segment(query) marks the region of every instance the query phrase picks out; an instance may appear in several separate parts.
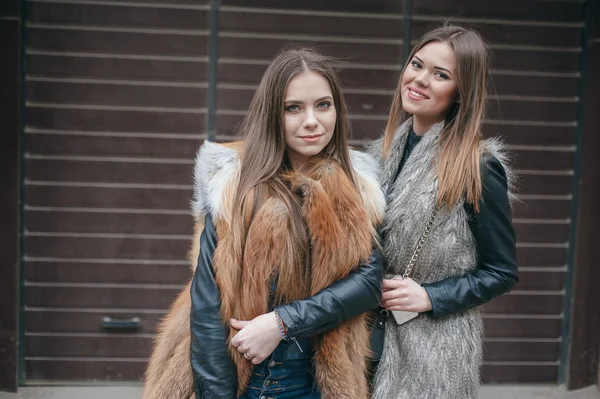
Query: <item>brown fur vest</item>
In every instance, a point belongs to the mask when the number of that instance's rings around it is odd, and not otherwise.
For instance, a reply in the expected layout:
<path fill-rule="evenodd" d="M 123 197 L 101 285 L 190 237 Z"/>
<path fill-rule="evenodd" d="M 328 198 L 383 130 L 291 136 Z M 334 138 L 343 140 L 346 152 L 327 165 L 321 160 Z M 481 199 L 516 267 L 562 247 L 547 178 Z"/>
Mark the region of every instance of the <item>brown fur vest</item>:
<path fill-rule="evenodd" d="M 293 254 L 287 229 L 289 214 L 276 200 L 268 200 L 258 211 L 249 229 L 242 264 L 264 266 L 241 269 L 233 254 L 231 239 L 228 229 L 231 216 L 233 193 L 237 184 L 242 143 L 223 145 L 206 142 L 198 153 L 195 170 L 195 196 L 193 210 L 196 221 L 193 241 L 189 256 L 194 269 L 199 251 L 199 237 L 203 227 L 203 215 L 211 212 L 219 241 L 213 259 L 217 285 L 221 294 L 221 317 L 226 324 L 231 317 L 247 321 L 268 311 L 268 284 L 241 284 L 242 277 L 266 282 L 273 270 L 294 262 L 294 255 L 281 256 L 286 253 Z M 348 274 L 361 262 L 366 261 L 371 252 L 375 226 L 379 226 L 385 207 L 385 199 L 377 183 L 377 162 L 364 153 L 351 151 L 352 164 L 360 191 L 359 196 L 336 161 L 324 160 L 314 163 L 306 174 L 292 176 L 291 180 L 294 188 L 303 192 L 302 216 L 308 230 L 311 248 L 311 273 L 310 292 L 315 293 Z M 361 315 L 314 339 L 313 361 L 316 372 L 315 377 L 324 398 L 361 399 L 368 397 L 366 361 L 369 354 L 369 331 L 366 315 Z M 146 373 L 144 399 L 189 399 L 194 397 L 190 358 L 189 314 L 190 304 L 189 283 L 179 296 L 166 317 L 160 324 L 153 351 Z M 252 364 L 230 345 L 229 351 L 237 367 L 239 394 L 244 391 L 252 372 Z M 238 331 L 231 329 L 230 338 Z"/>

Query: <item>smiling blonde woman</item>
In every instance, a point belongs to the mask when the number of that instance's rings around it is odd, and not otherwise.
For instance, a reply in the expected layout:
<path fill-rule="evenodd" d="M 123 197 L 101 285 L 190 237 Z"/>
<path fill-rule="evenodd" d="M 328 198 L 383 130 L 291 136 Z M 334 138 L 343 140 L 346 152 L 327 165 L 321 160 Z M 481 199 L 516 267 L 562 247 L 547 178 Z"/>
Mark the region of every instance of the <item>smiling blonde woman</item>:
<path fill-rule="evenodd" d="M 382 188 L 389 198 L 382 232 L 386 274 L 390 275 L 383 283 L 382 314 L 391 313 L 387 318 L 383 354 L 375 377 L 374 399 L 476 399 L 479 386 L 483 328 L 480 305 L 510 290 L 517 280 L 515 235 L 511 220 L 511 175 L 502 146 L 498 141 L 481 139 L 488 82 L 489 59 L 487 46 L 477 32 L 457 26 L 445 26 L 425 34 L 412 51 L 399 80 L 384 137 L 374 145 L 373 153 L 382 160 Z"/>

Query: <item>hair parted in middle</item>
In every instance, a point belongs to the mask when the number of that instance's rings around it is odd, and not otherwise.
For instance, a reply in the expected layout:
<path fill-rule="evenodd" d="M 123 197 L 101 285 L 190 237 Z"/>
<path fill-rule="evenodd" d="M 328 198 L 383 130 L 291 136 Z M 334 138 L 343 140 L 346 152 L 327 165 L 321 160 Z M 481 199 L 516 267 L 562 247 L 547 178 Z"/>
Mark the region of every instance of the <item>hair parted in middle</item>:
<path fill-rule="evenodd" d="M 341 83 L 332 66 L 335 60 L 308 48 L 283 50 L 275 56 L 265 72 L 252 100 L 247 113 L 237 128 L 237 134 L 244 137 L 244 145 L 241 161 L 239 181 L 234 197 L 234 206 L 231 223 L 231 231 L 237 258 L 241 259 L 247 230 L 255 214 L 262 204 L 270 198 L 275 198 L 283 202 L 291 216 L 290 234 L 297 248 L 301 249 L 298 256 L 302 258 L 302 262 L 306 262 L 308 250 L 308 238 L 301 216 L 300 205 L 296 196 L 292 194 L 288 184 L 280 177 L 291 168 L 286 152 L 287 148 L 284 129 L 284 104 L 286 92 L 289 82 L 300 73 L 315 72 L 323 76 L 329 84 L 336 113 L 335 129 L 331 140 L 319 155 L 336 160 L 358 193 L 348 148 L 348 138 L 350 131 Z M 299 270 L 281 270 L 279 276 L 277 299 L 297 299 L 305 296 L 308 279 L 298 274 Z M 280 285 L 286 289 L 282 294 L 279 289 Z"/>
<path fill-rule="evenodd" d="M 417 52 L 431 42 L 447 43 L 455 53 L 456 64 L 456 76 L 458 91 L 457 99 L 446 115 L 444 128 L 440 140 L 441 149 L 438 166 L 438 183 L 437 206 L 451 208 L 464 198 L 479 212 L 479 201 L 482 191 L 479 146 L 482 135 L 482 126 L 485 116 L 490 63 L 490 54 L 488 46 L 477 31 L 452 24 L 448 24 L 425 34 L 414 47 L 405 63 L 401 76 Z M 400 77 L 391 108 L 384 135 L 382 157 L 387 158 L 391 153 L 396 129 L 411 116 L 402 108 Z"/>

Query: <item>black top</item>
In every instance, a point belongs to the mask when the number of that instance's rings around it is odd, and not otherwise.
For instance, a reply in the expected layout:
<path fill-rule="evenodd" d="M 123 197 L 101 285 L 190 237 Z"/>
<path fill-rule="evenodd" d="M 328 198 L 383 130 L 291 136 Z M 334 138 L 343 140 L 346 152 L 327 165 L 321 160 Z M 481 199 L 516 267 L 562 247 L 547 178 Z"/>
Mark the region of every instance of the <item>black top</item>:
<path fill-rule="evenodd" d="M 476 213 L 472 204 L 465 203 L 464 207 L 469 217 L 469 224 L 475 239 L 477 251 L 477 269 L 463 276 L 447 278 L 440 281 L 423 285 L 432 301 L 432 315 L 438 317 L 464 310 L 483 304 L 495 297 L 509 291 L 518 280 L 516 256 L 516 239 L 512 221 L 508 192 L 506 173 L 501 163 L 494 157 L 482 160 L 482 178 L 483 182 L 482 195 L 479 203 L 480 211 Z M 416 145 L 420 142 L 422 137 L 417 135 L 411 128 L 397 174 L 396 179 Z"/>

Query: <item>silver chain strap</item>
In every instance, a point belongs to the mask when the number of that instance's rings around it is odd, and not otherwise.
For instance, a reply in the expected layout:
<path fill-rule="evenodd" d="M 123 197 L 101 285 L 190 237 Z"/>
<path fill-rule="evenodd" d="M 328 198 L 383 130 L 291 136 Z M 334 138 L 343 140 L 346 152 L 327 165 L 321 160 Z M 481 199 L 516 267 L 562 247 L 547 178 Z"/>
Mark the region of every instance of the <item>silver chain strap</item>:
<path fill-rule="evenodd" d="M 434 209 L 422 235 L 418 242 L 417 246 L 403 274 L 403 279 L 408 278 L 412 270 L 415 265 L 421 251 L 426 241 L 431 230 L 436 217 L 438 212 L 437 209 Z"/>

